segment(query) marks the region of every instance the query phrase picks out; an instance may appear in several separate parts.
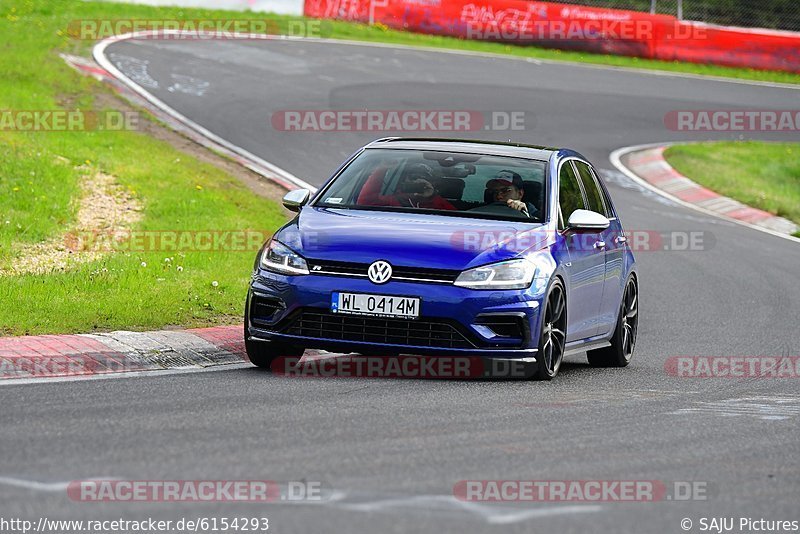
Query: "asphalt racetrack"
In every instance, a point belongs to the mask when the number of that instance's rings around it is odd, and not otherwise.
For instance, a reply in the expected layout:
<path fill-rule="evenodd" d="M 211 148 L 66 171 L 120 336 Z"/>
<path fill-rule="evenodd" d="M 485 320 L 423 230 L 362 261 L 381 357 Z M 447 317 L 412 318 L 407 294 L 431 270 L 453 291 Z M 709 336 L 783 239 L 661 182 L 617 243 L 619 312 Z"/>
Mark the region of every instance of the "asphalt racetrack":
<path fill-rule="evenodd" d="M 524 130 L 459 132 L 456 136 L 574 147 L 604 172 L 626 229 L 659 233 L 667 246 L 674 235 L 703 231 L 701 249 L 639 251 L 641 308 L 639 336 L 633 363 L 626 369 L 591 369 L 583 354 L 569 356 L 553 383 L 362 379 L 290 379 L 246 367 L 204 373 L 0 387 L 0 404 L 16 408 L 1 415 L 4 449 L 0 458 L 0 499 L 8 516 L 79 518 L 269 517 L 270 531 L 287 533 L 492 532 L 681 532 L 681 520 L 717 517 L 797 520 L 800 489 L 800 394 L 798 378 L 678 378 L 664 371 L 670 356 L 797 356 L 800 343 L 799 244 L 682 208 L 642 188 L 612 169 L 607 156 L 618 147 L 651 142 L 735 138 L 740 134 L 689 134 L 668 130 L 663 120 L 668 111 L 694 109 L 797 109 L 800 95 L 797 89 L 579 66 L 324 42 L 252 41 L 128 41 L 109 45 L 105 56 L 146 90 L 219 136 L 318 186 L 348 155 L 380 132 L 288 132 L 274 129 L 271 116 L 283 110 L 330 109 L 441 109 L 525 113 Z M 99 477 L 145 480 L 308 480 L 324 482 L 328 499 L 318 503 L 79 503 L 64 496 L 66 481 Z M 705 500 L 642 502 L 461 503 L 452 497 L 458 480 L 643 480 L 697 482 L 706 489 Z M 796 133 L 744 134 L 756 138 L 798 141 Z"/>

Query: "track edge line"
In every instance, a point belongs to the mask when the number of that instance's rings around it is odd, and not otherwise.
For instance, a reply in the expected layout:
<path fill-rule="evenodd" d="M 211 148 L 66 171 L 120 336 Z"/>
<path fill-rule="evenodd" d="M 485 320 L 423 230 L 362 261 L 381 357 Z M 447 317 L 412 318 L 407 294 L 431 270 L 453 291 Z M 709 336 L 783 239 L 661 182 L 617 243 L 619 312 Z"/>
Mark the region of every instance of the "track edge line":
<path fill-rule="evenodd" d="M 682 143 L 676 141 L 668 142 L 652 143 L 622 147 L 615 150 L 609 155 L 609 161 L 617 170 L 641 186 L 683 207 L 688 208 L 706 215 L 715 217 L 728 222 L 732 222 L 745 227 L 798 243 L 800 243 L 800 239 L 791 235 L 771 230 L 767 228 L 736 219 L 685 201 L 651 184 L 638 175 L 621 161 L 622 157 L 635 152 L 662 147 L 667 147 Z"/>

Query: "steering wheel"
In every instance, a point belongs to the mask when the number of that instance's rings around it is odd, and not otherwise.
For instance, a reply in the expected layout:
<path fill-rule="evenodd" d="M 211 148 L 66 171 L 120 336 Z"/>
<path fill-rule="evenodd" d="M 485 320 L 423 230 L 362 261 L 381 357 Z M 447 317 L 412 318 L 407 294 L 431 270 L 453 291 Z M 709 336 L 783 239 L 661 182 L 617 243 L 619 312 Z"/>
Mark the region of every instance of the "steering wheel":
<path fill-rule="evenodd" d="M 524 213 L 508 206 L 506 202 L 498 201 L 500 202 L 495 202 L 482 206 L 475 207 L 466 211 L 477 213 L 502 216 L 506 217 L 514 215 L 520 218 L 528 218 Z"/>

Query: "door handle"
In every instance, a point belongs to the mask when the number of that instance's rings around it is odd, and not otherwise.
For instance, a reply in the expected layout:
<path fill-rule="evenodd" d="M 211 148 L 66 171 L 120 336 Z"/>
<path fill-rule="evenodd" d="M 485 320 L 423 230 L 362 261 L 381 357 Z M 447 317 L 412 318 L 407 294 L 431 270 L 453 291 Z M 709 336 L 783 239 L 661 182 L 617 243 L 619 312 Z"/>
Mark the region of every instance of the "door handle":
<path fill-rule="evenodd" d="M 596 243 L 595 241 L 594 248 L 597 249 L 603 249 L 607 246 L 606 245 L 604 241 L 597 241 Z"/>
<path fill-rule="evenodd" d="M 626 236 L 619 236 L 615 239 L 616 243 L 620 244 L 627 243 L 628 240 Z"/>

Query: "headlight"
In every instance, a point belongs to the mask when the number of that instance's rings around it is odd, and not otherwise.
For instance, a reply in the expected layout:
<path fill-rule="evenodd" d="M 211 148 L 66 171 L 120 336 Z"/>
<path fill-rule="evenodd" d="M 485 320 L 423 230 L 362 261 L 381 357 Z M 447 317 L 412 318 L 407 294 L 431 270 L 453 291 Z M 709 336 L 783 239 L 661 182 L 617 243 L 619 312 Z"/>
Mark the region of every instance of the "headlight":
<path fill-rule="evenodd" d="M 309 274 L 307 263 L 304 258 L 276 240 L 272 240 L 262 253 L 260 264 L 262 268 L 283 274 L 296 275 L 302 275 Z"/>
<path fill-rule="evenodd" d="M 462 272 L 453 284 L 457 286 L 473 289 L 523 289 L 529 287 L 534 277 L 536 270 L 536 265 L 526 259 L 518 259 L 475 268 Z"/>

